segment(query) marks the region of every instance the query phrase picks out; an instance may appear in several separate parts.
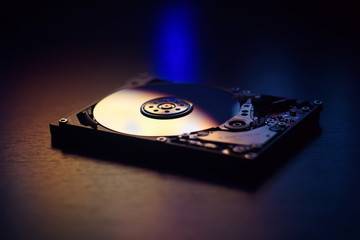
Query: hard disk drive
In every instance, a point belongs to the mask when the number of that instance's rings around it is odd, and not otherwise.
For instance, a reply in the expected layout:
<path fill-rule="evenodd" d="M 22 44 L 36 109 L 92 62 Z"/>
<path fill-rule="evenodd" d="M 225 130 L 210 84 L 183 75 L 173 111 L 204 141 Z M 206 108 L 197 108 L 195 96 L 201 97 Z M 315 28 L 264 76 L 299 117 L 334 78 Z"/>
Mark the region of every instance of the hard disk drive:
<path fill-rule="evenodd" d="M 304 101 L 255 93 L 239 88 L 228 89 L 194 84 L 173 83 L 148 77 L 133 80 L 118 90 L 72 114 L 68 115 L 50 124 L 50 128 L 53 142 L 60 147 L 70 146 L 116 152 L 121 160 L 121 154 L 129 155 L 140 153 L 150 161 L 160 157 L 170 162 L 180 158 L 186 161 L 200 159 L 204 165 L 208 159 L 216 160 L 220 166 L 226 162 L 247 163 L 262 161 L 270 152 L 272 157 L 281 156 L 289 143 L 295 144 L 314 128 L 318 126 L 319 116 L 322 109 L 322 102 L 318 100 L 310 101 Z"/>

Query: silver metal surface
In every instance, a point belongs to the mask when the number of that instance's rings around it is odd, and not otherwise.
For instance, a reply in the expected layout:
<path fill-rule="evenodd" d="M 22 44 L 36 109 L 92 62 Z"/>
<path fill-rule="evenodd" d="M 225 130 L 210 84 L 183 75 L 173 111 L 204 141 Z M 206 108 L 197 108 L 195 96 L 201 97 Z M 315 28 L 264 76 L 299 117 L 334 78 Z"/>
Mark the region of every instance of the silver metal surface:
<path fill-rule="evenodd" d="M 258 128 L 257 128 L 250 131 L 236 132 L 232 131 L 215 131 L 206 136 L 198 136 L 198 138 L 207 141 L 219 142 L 223 143 L 243 145 L 248 145 L 246 146 L 255 145 L 262 145 L 264 144 L 278 133 L 271 131 L 269 126 L 263 126 Z"/>
<path fill-rule="evenodd" d="M 158 118 L 167 119 L 176 118 L 184 116 L 188 114 L 192 111 L 193 107 L 192 103 L 186 100 L 178 98 L 172 97 L 161 97 L 163 98 L 159 98 L 153 99 L 144 103 L 141 107 L 141 112 L 144 116 L 152 118 Z"/>
<path fill-rule="evenodd" d="M 104 98 L 96 104 L 93 110 L 93 114 L 96 121 L 101 125 L 109 129 L 119 132 L 127 134 L 143 136 L 170 136 L 204 130 L 218 126 L 231 117 L 231 110 L 237 102 L 233 100 L 232 95 L 221 90 L 213 88 L 180 84 L 174 84 L 166 86 L 160 85 L 146 87 L 132 88 L 120 90 Z M 152 118 L 144 115 L 141 111 L 142 107 L 146 110 L 150 112 L 151 106 L 156 106 L 159 110 L 163 111 L 163 115 L 169 114 L 173 111 L 179 111 L 183 113 L 192 109 L 190 113 L 182 115 L 176 118 Z M 154 102 L 155 99 L 169 100 L 174 99 L 169 103 L 160 103 L 156 105 Z M 177 106 L 173 107 L 178 99 L 180 110 L 176 110 Z M 185 106 L 180 106 L 183 102 Z M 169 113 L 164 112 L 169 110 Z"/>
<path fill-rule="evenodd" d="M 254 109 L 250 98 L 246 101 L 246 103 L 242 105 L 238 114 L 225 122 L 223 125 L 225 128 L 235 130 L 240 130 L 248 128 L 252 124 L 254 120 L 253 113 Z M 222 125 L 221 128 L 223 128 Z"/>

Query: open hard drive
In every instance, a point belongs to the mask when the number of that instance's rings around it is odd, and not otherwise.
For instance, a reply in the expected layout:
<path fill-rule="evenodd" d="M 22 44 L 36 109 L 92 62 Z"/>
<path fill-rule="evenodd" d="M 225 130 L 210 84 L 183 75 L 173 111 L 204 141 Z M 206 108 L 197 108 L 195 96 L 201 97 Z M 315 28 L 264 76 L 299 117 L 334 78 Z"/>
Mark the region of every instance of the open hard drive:
<path fill-rule="evenodd" d="M 149 78 L 136 79 L 137 83 L 130 83 L 97 102 L 86 107 L 75 113 L 50 124 L 50 128 L 53 142 L 60 146 L 71 145 L 76 147 L 81 145 L 90 148 L 101 148 L 106 147 L 107 151 L 118 151 L 124 153 L 129 151 L 146 153 L 150 157 L 167 154 L 168 158 L 189 154 L 190 158 L 196 156 L 218 159 L 222 157 L 240 162 L 254 162 L 262 158 L 274 148 L 277 155 L 281 155 L 281 149 L 291 141 L 295 143 L 305 134 L 318 125 L 319 115 L 322 108 L 322 102 L 318 100 L 312 101 L 303 101 L 254 93 L 238 88 L 227 89 L 191 84 L 172 83 L 147 77 Z"/>

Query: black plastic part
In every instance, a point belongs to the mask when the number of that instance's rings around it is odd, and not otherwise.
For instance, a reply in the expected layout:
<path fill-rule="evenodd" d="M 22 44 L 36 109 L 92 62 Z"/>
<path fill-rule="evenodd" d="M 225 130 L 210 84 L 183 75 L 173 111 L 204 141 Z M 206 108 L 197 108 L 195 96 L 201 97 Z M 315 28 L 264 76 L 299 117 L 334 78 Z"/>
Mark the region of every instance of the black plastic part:
<path fill-rule="evenodd" d="M 80 123 L 85 126 L 90 126 L 94 128 L 95 129 L 97 129 L 98 125 L 98 123 L 93 119 L 92 110 L 93 106 L 92 106 L 87 109 L 81 112 L 76 115 L 79 120 Z"/>

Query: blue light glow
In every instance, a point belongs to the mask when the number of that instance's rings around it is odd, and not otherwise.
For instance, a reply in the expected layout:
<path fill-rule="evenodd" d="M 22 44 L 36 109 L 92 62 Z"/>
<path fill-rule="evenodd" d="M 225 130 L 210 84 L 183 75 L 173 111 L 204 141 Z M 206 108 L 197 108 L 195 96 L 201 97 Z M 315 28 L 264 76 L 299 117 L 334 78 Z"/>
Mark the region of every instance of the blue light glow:
<path fill-rule="evenodd" d="M 198 63 L 198 54 L 196 31 L 196 15 L 194 5 L 186 4 L 177 5 L 173 4 L 162 8 L 156 23 L 154 56 L 155 73 L 158 77 L 179 82 L 199 82 Z"/>

